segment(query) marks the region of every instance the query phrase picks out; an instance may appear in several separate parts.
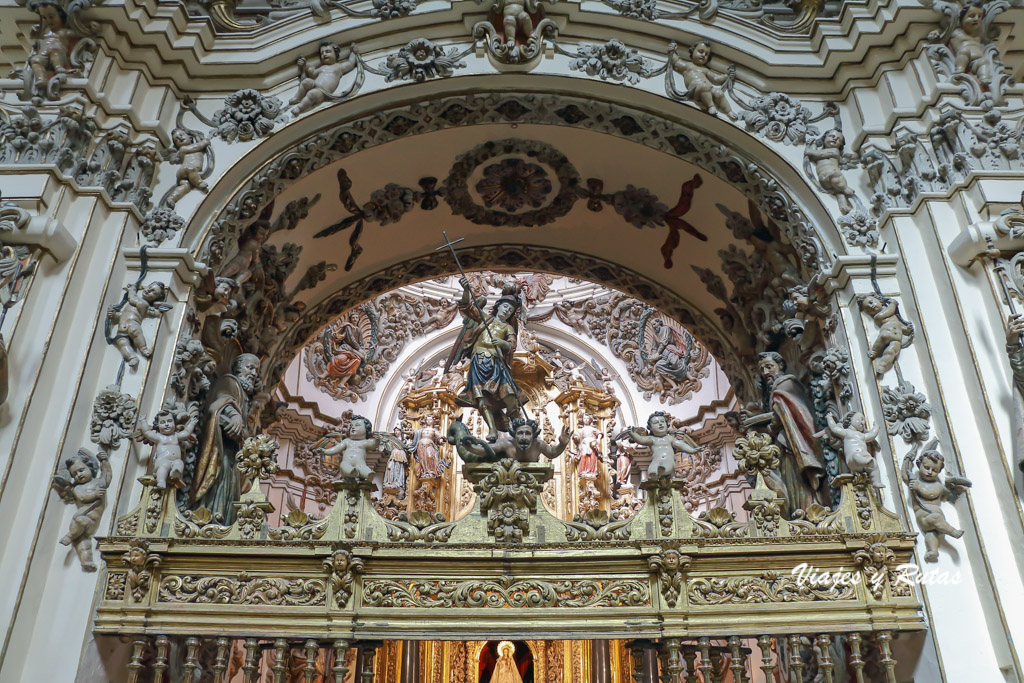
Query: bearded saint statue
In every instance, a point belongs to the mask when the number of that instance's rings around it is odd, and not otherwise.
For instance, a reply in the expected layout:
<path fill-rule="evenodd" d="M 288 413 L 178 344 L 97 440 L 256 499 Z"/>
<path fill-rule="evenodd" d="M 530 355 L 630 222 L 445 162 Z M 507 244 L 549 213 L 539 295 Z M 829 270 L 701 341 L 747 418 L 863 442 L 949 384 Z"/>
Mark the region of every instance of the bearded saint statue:
<path fill-rule="evenodd" d="M 235 513 L 233 503 L 240 499 L 242 484 L 235 457 L 244 440 L 251 435 L 248 422 L 253 397 L 260 389 L 260 359 L 252 354 L 245 353 L 238 356 L 232 365 L 232 373 L 220 376 L 208 394 L 197 462 L 190 495 L 191 507 L 207 507 L 214 515 L 221 515 L 225 524 L 232 524 Z"/>

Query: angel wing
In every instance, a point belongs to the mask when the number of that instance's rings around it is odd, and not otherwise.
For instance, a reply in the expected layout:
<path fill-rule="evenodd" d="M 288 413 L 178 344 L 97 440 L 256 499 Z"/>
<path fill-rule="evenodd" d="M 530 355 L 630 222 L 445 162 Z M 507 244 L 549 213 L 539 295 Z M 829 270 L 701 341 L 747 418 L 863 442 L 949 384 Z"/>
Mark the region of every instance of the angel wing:
<path fill-rule="evenodd" d="M 335 432 L 331 432 L 326 434 L 315 442 L 311 447 L 311 451 L 315 451 L 329 448 L 334 446 L 345 438 L 345 435 Z"/>
<path fill-rule="evenodd" d="M 172 147 L 161 150 L 160 154 L 163 160 L 173 164 L 180 164 L 182 161 L 180 150 L 176 147 Z"/>
<path fill-rule="evenodd" d="M 398 438 L 394 435 L 386 432 L 373 432 L 372 436 L 377 438 L 380 443 L 378 450 L 384 452 L 386 447 L 387 452 L 400 449 L 403 450 L 408 450 L 407 446 Z"/>
<path fill-rule="evenodd" d="M 948 500 L 955 503 L 966 490 L 972 486 L 972 482 L 965 478 L 950 475 L 946 477 L 944 485 L 948 493 Z"/>
<path fill-rule="evenodd" d="M 73 487 L 71 481 L 61 476 L 55 475 L 51 483 L 52 488 L 56 491 L 63 501 L 68 502 L 73 502 L 73 498 L 72 491 Z"/>
<path fill-rule="evenodd" d="M 158 318 L 163 314 L 173 309 L 173 305 L 165 302 L 157 302 L 153 304 L 150 304 L 149 309 L 147 312 L 147 317 L 152 318 Z"/>

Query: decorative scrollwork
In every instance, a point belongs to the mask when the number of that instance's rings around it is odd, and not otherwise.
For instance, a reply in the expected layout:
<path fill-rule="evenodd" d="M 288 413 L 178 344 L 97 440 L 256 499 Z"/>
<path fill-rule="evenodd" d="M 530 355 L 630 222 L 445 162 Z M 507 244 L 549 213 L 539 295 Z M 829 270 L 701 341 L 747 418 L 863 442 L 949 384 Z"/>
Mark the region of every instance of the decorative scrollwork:
<path fill-rule="evenodd" d="M 570 579 L 559 581 L 549 581 L 538 579 L 517 579 L 508 575 L 492 581 L 470 580 L 376 580 L 364 582 L 363 603 L 369 607 L 401 608 L 406 607 L 486 608 L 631 607 L 650 605 L 650 592 L 645 580 L 636 579 Z"/>
<path fill-rule="evenodd" d="M 572 522 L 562 522 L 566 527 L 567 541 L 615 540 L 628 540 L 631 534 L 630 529 L 631 517 L 620 518 L 619 512 L 614 512 L 609 515 L 606 511 L 599 509 L 593 509 L 582 515 L 576 514 Z"/>
<path fill-rule="evenodd" d="M 692 605 L 751 604 L 769 603 L 853 600 L 856 596 L 853 586 L 836 584 L 822 579 L 816 582 L 813 578 L 800 582 L 797 577 L 784 575 L 768 570 L 759 577 L 745 576 L 730 578 L 693 578 L 687 584 L 687 594 Z"/>
<path fill-rule="evenodd" d="M 170 603 L 296 606 L 321 606 L 326 604 L 327 590 L 326 582 L 322 579 L 290 579 L 275 577 L 252 577 L 246 572 L 242 572 L 235 578 L 220 576 L 168 576 L 161 581 L 158 593 L 158 602 Z"/>
<path fill-rule="evenodd" d="M 406 542 L 419 541 L 443 543 L 448 541 L 455 526 L 456 522 L 447 522 L 444 514 L 427 512 L 423 510 L 415 510 L 410 514 L 401 513 L 397 520 L 385 520 L 389 540 Z"/>

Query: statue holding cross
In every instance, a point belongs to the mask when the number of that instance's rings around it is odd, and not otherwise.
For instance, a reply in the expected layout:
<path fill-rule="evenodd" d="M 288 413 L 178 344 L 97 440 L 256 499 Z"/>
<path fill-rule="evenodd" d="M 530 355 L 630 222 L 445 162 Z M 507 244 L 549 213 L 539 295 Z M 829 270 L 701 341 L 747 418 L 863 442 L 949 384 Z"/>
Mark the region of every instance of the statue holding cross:
<path fill-rule="evenodd" d="M 461 274 L 460 281 L 464 292 L 458 308 L 464 317 L 463 326 L 445 366 L 444 373 L 449 372 L 452 366 L 469 357 L 470 361 L 464 390 L 456 399 L 456 403 L 464 407 L 474 407 L 479 410 L 488 428 L 487 441 L 496 442 L 499 431 L 507 431 L 511 418 L 520 415 L 525 417 L 523 406 L 526 400 L 512 376 L 510 362 L 515 351 L 518 333 L 517 313 L 521 305 L 517 290 L 507 288 L 493 305 L 488 316 L 482 310 L 486 302 L 484 297 L 475 298 L 453 247 L 461 239 L 453 242 L 443 233 L 447 243 L 438 249 L 449 248 Z"/>

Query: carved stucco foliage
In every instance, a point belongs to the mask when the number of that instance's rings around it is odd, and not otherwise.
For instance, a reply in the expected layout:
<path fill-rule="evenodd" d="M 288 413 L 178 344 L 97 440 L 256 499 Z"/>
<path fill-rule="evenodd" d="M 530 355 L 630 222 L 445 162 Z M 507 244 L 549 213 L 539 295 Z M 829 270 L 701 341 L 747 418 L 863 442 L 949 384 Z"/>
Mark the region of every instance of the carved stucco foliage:
<path fill-rule="evenodd" d="M 495 580 L 429 580 L 377 579 L 365 581 L 363 589 L 363 604 L 369 607 L 402 608 L 444 607 L 449 608 L 636 607 L 650 605 L 650 591 L 644 579 L 578 579 L 552 580 L 504 576 Z"/>
<path fill-rule="evenodd" d="M 50 165 L 83 188 L 102 188 L 114 202 L 132 202 L 142 212 L 151 207 L 152 187 L 160 160 L 152 136 L 137 134 L 127 122 L 105 120 L 102 131 L 97 124 L 97 111 L 78 105 L 64 105 L 53 115 L 43 113 L 29 104 L 8 119 L 0 119 L 0 165 L 9 166 Z"/>

